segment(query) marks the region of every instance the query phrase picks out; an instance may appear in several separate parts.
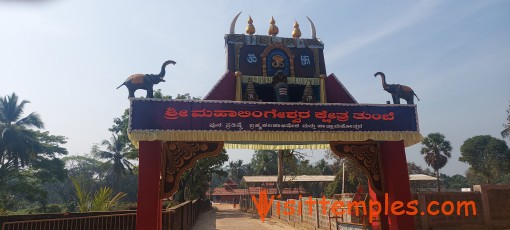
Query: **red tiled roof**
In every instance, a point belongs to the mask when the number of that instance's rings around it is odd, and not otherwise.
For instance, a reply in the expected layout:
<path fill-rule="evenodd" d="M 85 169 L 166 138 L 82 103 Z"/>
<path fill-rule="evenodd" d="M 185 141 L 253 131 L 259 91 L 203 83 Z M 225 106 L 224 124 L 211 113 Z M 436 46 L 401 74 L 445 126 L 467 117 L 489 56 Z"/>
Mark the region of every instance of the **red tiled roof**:
<path fill-rule="evenodd" d="M 250 186 L 249 191 L 246 189 L 227 189 L 220 187 L 213 189 L 212 194 L 213 195 L 225 196 L 226 195 L 256 195 L 260 193 L 261 189 L 265 189 L 261 187 L 251 187 Z M 295 195 L 300 194 L 304 194 L 307 192 L 303 189 L 299 189 L 301 190 L 299 192 L 297 188 L 293 189 L 288 188 L 284 188 L 282 192 L 283 195 L 288 195 L 290 194 Z M 273 194 L 277 194 L 277 189 L 275 188 L 267 188 L 268 192 L 269 195 Z M 206 193 L 209 194 L 209 192 Z"/>
<path fill-rule="evenodd" d="M 236 182 L 230 179 L 228 179 L 228 180 L 224 182 L 224 184 L 231 185 L 238 185 Z"/>

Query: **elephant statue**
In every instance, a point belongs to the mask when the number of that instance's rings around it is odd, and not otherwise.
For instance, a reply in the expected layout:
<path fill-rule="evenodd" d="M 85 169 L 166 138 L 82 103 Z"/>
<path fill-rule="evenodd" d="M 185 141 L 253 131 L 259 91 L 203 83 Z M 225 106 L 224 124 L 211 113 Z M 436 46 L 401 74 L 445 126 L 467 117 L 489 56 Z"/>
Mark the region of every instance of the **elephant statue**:
<path fill-rule="evenodd" d="M 153 88 L 154 84 L 157 84 L 161 82 L 165 82 L 164 77 L 166 73 L 165 69 L 167 65 L 172 64 L 176 65 L 176 61 L 168 60 L 163 63 L 161 68 L 161 72 L 158 74 L 134 74 L 127 78 L 124 83 L 117 87 L 117 89 L 124 85 L 128 88 L 129 94 L 128 98 L 135 97 L 134 93 L 138 89 L 143 89 L 147 91 L 147 98 L 153 98 Z"/>
<path fill-rule="evenodd" d="M 387 84 L 385 80 L 385 76 L 383 72 L 378 72 L 374 74 L 374 77 L 381 76 L 383 89 L 388 92 L 392 95 L 393 103 L 396 104 L 400 104 L 400 98 L 406 100 L 407 104 L 414 104 L 414 97 L 415 95 L 419 102 L 420 99 L 418 97 L 410 87 L 404 85 L 396 84 Z"/>

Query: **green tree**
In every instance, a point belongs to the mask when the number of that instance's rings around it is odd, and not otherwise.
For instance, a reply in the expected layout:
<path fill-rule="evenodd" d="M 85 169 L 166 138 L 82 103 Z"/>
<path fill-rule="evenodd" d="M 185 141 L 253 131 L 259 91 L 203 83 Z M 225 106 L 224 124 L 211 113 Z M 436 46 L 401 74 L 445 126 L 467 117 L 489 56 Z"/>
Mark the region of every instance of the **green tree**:
<path fill-rule="evenodd" d="M 198 160 L 194 167 L 182 175 L 180 183 L 179 190 L 174 196 L 175 200 L 182 202 L 185 200 L 190 200 L 200 198 L 205 198 L 206 193 L 210 187 L 210 183 L 214 174 L 215 174 L 221 177 L 225 177 L 229 174 L 223 170 L 222 167 L 223 164 L 228 161 L 228 156 L 224 149 L 219 155 L 214 157 L 210 157 Z"/>
<path fill-rule="evenodd" d="M 508 123 L 504 124 L 504 129 L 501 133 L 501 134 L 503 138 L 510 137 L 510 104 L 509 107 L 506 111 L 507 113 L 507 122 Z"/>
<path fill-rule="evenodd" d="M 328 159 L 333 160 L 333 163 L 329 166 L 335 174 L 335 181 L 326 186 L 325 194 L 330 197 L 336 194 L 342 193 L 342 182 L 344 185 L 344 193 L 356 193 L 359 186 L 366 188 L 365 191 L 367 191 L 368 187 L 368 176 L 363 170 L 350 160 L 346 158 L 341 158 L 334 154 L 330 151 L 326 151 L 326 155 L 325 158 Z M 343 175 L 344 169 L 345 167 L 345 174 Z"/>
<path fill-rule="evenodd" d="M 110 141 L 106 140 L 102 141 L 101 145 L 106 147 L 106 151 L 100 149 L 98 145 L 94 145 L 92 149 L 92 154 L 96 156 L 101 159 L 105 160 L 110 163 L 112 167 L 113 185 L 116 188 L 119 181 L 122 176 L 125 176 L 129 173 L 133 174 L 133 169 L 134 165 L 127 159 L 126 143 L 122 141 L 113 133 Z"/>
<path fill-rule="evenodd" d="M 124 159 L 123 162 L 131 160 L 137 160 L 139 155 L 138 150 L 129 139 L 127 129 L 128 131 L 129 119 L 129 109 L 125 109 L 123 113 L 120 117 L 113 119 L 113 124 L 109 131 L 116 135 L 118 144 L 123 146 L 122 155 Z M 123 182 L 123 183 L 115 182 L 118 186 L 114 186 L 117 190 L 123 189 L 123 191 L 132 190 L 137 188 L 136 178 L 133 178 L 133 175 L 129 174 L 127 176 L 119 177 L 119 180 Z M 154 90 L 154 98 L 163 99 L 174 99 L 174 97 L 167 95 L 163 95 L 160 89 Z M 200 100 L 200 97 L 193 97 L 188 93 L 184 94 L 178 94 L 175 99 Z M 184 189 L 175 197 L 179 197 L 179 200 L 184 200 Z M 124 181 L 129 182 L 129 187 L 124 186 Z M 190 178 L 185 181 L 191 181 L 192 179 L 185 174 L 183 177 Z M 128 193 L 128 198 L 131 200 L 132 193 Z M 99 147 L 95 147 L 95 151 L 100 151 Z M 132 168 L 136 171 L 136 165 Z M 124 165 L 126 169 L 130 169 Z M 113 165 L 112 161 L 109 162 Z M 121 173 L 120 175 L 125 175 Z M 119 166 L 117 170 L 120 168 Z"/>
<path fill-rule="evenodd" d="M 459 174 L 456 174 L 452 176 L 451 177 L 444 174 L 441 174 L 442 177 L 446 188 L 449 189 L 451 189 L 459 191 L 462 189 L 460 188 L 465 188 L 470 187 L 467 178 Z"/>
<path fill-rule="evenodd" d="M 253 156 L 252 155 L 251 163 L 250 163 L 255 175 L 277 175 L 278 170 L 277 167 L 278 167 L 277 162 L 278 155 L 276 151 L 270 150 L 256 150 Z"/>
<path fill-rule="evenodd" d="M 278 150 L 277 153 L 277 190 L 280 197 L 283 197 L 282 193 L 284 187 L 284 183 L 283 179 L 284 175 L 298 175 L 298 166 L 299 158 L 303 158 L 302 154 L 295 150 Z"/>
<path fill-rule="evenodd" d="M 129 122 L 129 109 L 125 109 L 121 117 L 113 119 L 114 124 L 108 130 L 116 135 L 117 135 L 118 141 L 125 144 L 126 148 L 124 152 L 126 159 L 133 160 L 138 159 L 138 150 L 132 143 L 129 139 L 127 133 Z M 200 100 L 200 97 L 193 97 L 188 93 L 183 94 L 178 94 L 174 99 L 196 100 Z M 163 99 L 173 99 L 173 96 L 163 95 L 160 89 L 154 91 L 154 98 Z"/>
<path fill-rule="evenodd" d="M 420 166 L 413 162 L 409 162 L 407 163 L 408 169 L 408 174 L 421 174 L 430 175 L 434 175 L 434 173 L 428 168 L 424 169 Z"/>
<path fill-rule="evenodd" d="M 49 196 L 47 202 L 64 204 L 68 212 L 76 211 L 76 205 L 73 201 L 75 196 L 74 186 L 70 178 L 74 178 L 79 181 L 80 181 L 85 190 L 96 190 L 111 183 L 107 181 L 109 172 L 111 167 L 108 165 L 89 155 L 73 155 L 62 158 L 68 175 L 63 182 L 53 182 L 45 184 L 45 189 Z"/>
<path fill-rule="evenodd" d="M 31 128 L 43 128 L 44 125 L 38 114 L 34 112 L 24 117 L 22 117 L 25 105 L 30 101 L 23 100 L 18 104 L 18 96 L 14 93 L 11 95 L 0 99 L 0 118 L 1 148 L 3 157 L 2 161 L 10 161 L 12 166 L 17 167 L 22 167 L 29 164 L 30 157 L 34 150 L 39 145 L 36 134 Z"/>
<path fill-rule="evenodd" d="M 351 161 L 344 158 L 335 157 L 336 159 L 332 166 L 335 170 L 336 174 L 335 180 L 327 186 L 325 192 L 328 197 L 331 197 L 335 194 L 342 194 L 342 184 L 344 184 L 344 193 L 356 193 L 359 186 L 366 188 L 368 188 L 368 178 L 366 173 L 355 164 Z M 345 177 L 344 179 L 342 167 L 345 167 Z"/>
<path fill-rule="evenodd" d="M 319 175 L 333 175 L 333 171 L 332 170 L 331 165 L 327 164 L 329 163 L 323 159 L 317 161 L 314 166 L 318 172 Z"/>
<path fill-rule="evenodd" d="M 126 146 L 124 150 L 125 156 L 127 159 L 134 160 L 138 159 L 138 150 L 129 139 L 127 129 L 128 131 L 129 117 L 129 109 L 126 109 L 120 118 L 114 118 L 113 123 L 114 121 L 114 125 L 110 128 L 108 130 L 114 134 L 117 135 L 117 141 Z"/>
<path fill-rule="evenodd" d="M 228 177 L 233 180 L 237 183 L 240 184 L 241 181 L 243 176 L 246 175 L 245 169 L 244 169 L 242 160 L 238 160 L 236 161 L 230 161 L 227 166 Z"/>
<path fill-rule="evenodd" d="M 489 135 L 480 135 L 467 139 L 460 148 L 461 152 L 461 156 L 458 160 L 469 164 L 474 172 L 479 174 L 485 178 L 485 183 L 492 184 L 494 179 L 499 177 L 508 172 L 510 165 L 510 151 L 505 141 L 493 137 Z"/>
<path fill-rule="evenodd" d="M 445 139 L 445 136 L 439 133 L 430 133 L 422 142 L 423 146 L 421 150 L 421 154 L 424 155 L 424 159 L 428 166 L 432 167 L 436 174 L 438 191 L 440 191 L 440 178 L 439 169 L 445 166 L 447 162 L 451 155 L 452 148 L 450 142 Z"/>
<path fill-rule="evenodd" d="M 77 206 L 78 206 L 80 212 L 101 211 L 109 211 L 119 204 L 121 199 L 127 195 L 121 192 L 114 194 L 112 189 L 108 187 L 102 187 L 94 193 L 94 195 L 90 192 L 83 188 L 79 181 L 73 178 L 70 178 L 73 184 L 75 189 Z"/>
<path fill-rule="evenodd" d="M 310 163 L 310 160 L 306 159 L 302 159 L 304 160 L 300 160 L 297 167 L 297 175 L 318 175 L 319 173 L 316 167 Z"/>
<path fill-rule="evenodd" d="M 470 167 L 466 170 L 465 174 L 469 185 L 476 185 L 483 184 L 487 183 L 485 177 L 475 171 L 474 171 L 472 167 Z"/>
<path fill-rule="evenodd" d="M 42 187 L 42 184 L 58 180 L 64 180 L 66 173 L 63 162 L 57 156 L 67 154 L 67 150 L 60 146 L 66 143 L 66 138 L 62 136 L 58 136 L 50 135 L 49 132 L 42 132 L 33 128 L 38 129 L 43 128 L 43 123 L 38 114 L 34 112 L 24 117 L 23 117 L 25 106 L 29 102 L 25 100 L 20 101 L 17 95 L 14 93 L 0 99 L 0 209 L 7 210 L 16 210 L 32 206 L 36 202 L 45 207 L 47 194 Z"/>

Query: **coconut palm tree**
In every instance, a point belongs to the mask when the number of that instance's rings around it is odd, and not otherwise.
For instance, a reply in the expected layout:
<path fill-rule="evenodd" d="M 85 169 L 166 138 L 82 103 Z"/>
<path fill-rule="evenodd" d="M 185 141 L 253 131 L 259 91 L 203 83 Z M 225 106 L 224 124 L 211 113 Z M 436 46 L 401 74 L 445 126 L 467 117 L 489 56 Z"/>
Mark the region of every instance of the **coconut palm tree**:
<path fill-rule="evenodd" d="M 424 159 L 428 166 L 432 167 L 436 174 L 437 180 L 438 191 L 440 191 L 440 185 L 439 176 L 440 178 L 439 169 L 445 166 L 447 162 L 451 155 L 452 148 L 450 142 L 445 139 L 445 136 L 440 133 L 430 133 L 422 142 L 423 146 L 421 150 L 421 154 L 424 155 Z"/>
<path fill-rule="evenodd" d="M 93 146 L 92 153 L 96 156 L 103 160 L 107 160 L 107 163 L 110 163 L 112 167 L 113 183 L 115 186 L 123 175 L 127 175 L 128 172 L 132 174 L 133 164 L 126 159 L 127 151 L 126 152 L 127 147 L 126 143 L 120 140 L 117 135 L 113 134 L 109 141 L 104 139 L 101 143 L 101 145 L 106 147 L 106 151 L 100 150 L 98 145 Z"/>
<path fill-rule="evenodd" d="M 24 100 L 18 103 L 18 96 L 14 93 L 11 94 L 0 99 L 0 155 L 4 161 L 9 161 L 16 167 L 23 167 L 28 165 L 31 155 L 34 154 L 34 149 L 38 147 L 39 144 L 36 131 L 35 131 L 30 128 L 42 128 L 44 127 L 43 123 L 38 114 L 34 112 L 22 118 L 24 107 L 30 101 Z"/>

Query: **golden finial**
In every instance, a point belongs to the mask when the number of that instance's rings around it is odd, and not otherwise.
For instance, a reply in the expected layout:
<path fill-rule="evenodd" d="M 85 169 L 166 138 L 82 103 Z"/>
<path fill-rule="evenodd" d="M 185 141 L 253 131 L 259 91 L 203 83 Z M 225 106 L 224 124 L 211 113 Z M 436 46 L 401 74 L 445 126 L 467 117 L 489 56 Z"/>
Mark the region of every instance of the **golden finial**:
<path fill-rule="evenodd" d="M 255 28 L 253 24 L 253 21 L 250 14 L 248 21 L 248 24 L 246 28 L 246 33 L 250 35 L 253 35 L 255 32 Z"/>
<path fill-rule="evenodd" d="M 236 77 L 238 77 L 242 76 L 242 72 L 240 71 L 236 71 L 235 74 Z"/>
<path fill-rule="evenodd" d="M 279 33 L 279 29 L 278 28 L 275 24 L 275 21 L 273 17 L 272 16 L 270 23 L 269 32 L 268 30 L 269 35 L 274 36 L 275 36 Z"/>
<path fill-rule="evenodd" d="M 292 37 L 295 38 L 300 38 L 301 36 L 301 32 L 299 26 L 299 25 L 296 20 L 294 24 L 294 29 L 292 33 Z"/>

